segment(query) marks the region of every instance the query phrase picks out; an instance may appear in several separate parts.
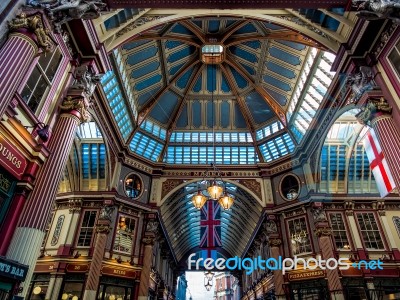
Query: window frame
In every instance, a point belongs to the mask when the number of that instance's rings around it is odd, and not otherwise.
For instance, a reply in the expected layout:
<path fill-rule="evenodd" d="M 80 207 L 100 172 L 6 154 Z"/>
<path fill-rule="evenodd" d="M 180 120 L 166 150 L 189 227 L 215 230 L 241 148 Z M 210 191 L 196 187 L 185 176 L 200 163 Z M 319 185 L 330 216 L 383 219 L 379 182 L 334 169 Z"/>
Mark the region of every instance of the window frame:
<path fill-rule="evenodd" d="M 332 240 L 333 244 L 335 247 L 335 249 L 341 251 L 346 250 L 350 251 L 350 250 L 354 249 L 354 246 L 351 239 L 351 235 L 349 235 L 349 227 L 347 223 L 347 219 L 345 214 L 341 211 L 328 211 L 328 220 L 329 224 L 332 229 Z M 349 247 L 348 249 L 344 248 L 339 248 L 336 243 L 336 241 L 334 235 L 335 230 L 334 229 L 332 225 L 331 216 L 334 214 L 340 214 L 342 218 L 344 226 L 344 231 L 346 235 L 347 241 Z"/>
<path fill-rule="evenodd" d="M 76 234 L 75 247 L 78 248 L 82 248 L 89 249 L 93 246 L 93 242 L 96 234 L 95 229 L 99 215 L 99 211 L 95 209 L 84 209 L 80 217 L 79 226 L 78 230 L 76 232 L 77 236 Z M 83 226 L 82 226 L 85 216 L 86 212 L 94 212 L 96 213 L 93 227 L 92 228 L 93 229 L 91 238 L 90 239 L 90 243 L 88 246 L 82 245 L 78 245 L 80 239 L 81 231 Z M 86 228 L 90 228 L 91 227 L 84 227 Z"/>
<path fill-rule="evenodd" d="M 22 100 L 26 105 L 27 108 L 35 115 L 41 114 L 44 106 L 47 101 L 52 93 L 52 91 L 58 88 L 58 84 L 54 84 L 59 76 L 60 70 L 62 70 L 65 64 L 69 60 L 61 47 L 57 46 L 51 53 L 51 57 L 44 70 L 39 62 L 41 57 L 40 57 L 33 62 L 27 76 L 25 78 L 18 91 Z M 35 110 L 32 110 L 29 104 L 33 93 L 36 89 L 41 78 L 45 80 L 47 86 L 40 100 L 37 104 Z M 24 99 L 23 94 L 24 90 L 28 87 L 28 82 L 31 78 L 35 69 L 37 69 L 40 75 L 40 77 L 35 78 L 35 83 L 32 89 L 29 88 L 31 92 L 27 100 Z M 59 59 L 56 63 L 56 70 L 54 71 L 52 80 L 50 80 L 48 74 L 46 73 L 49 69 L 50 65 L 57 53 L 59 53 Z"/>
<path fill-rule="evenodd" d="M 384 232 L 380 223 L 379 217 L 377 216 L 376 212 L 372 211 L 359 211 L 354 213 L 355 219 L 360 237 L 362 243 L 365 250 L 372 251 L 385 251 L 388 249 L 386 241 Z M 363 231 L 367 232 L 367 234 L 371 232 L 371 230 L 366 230 L 362 231 L 358 217 L 358 216 L 362 214 L 372 214 L 374 218 L 376 225 L 377 225 L 378 237 L 381 237 L 381 241 L 383 246 L 383 248 L 370 248 L 366 247 L 366 243 L 363 237 Z"/>
<path fill-rule="evenodd" d="M 306 214 L 302 214 L 294 217 L 285 219 L 286 229 L 286 235 L 288 243 L 288 248 L 291 256 L 305 256 L 313 253 L 314 249 L 314 243 L 312 235 L 310 235 L 310 227 L 307 216 Z M 307 234 L 308 240 L 310 247 L 310 251 L 306 252 L 296 253 L 295 254 L 292 248 L 291 241 L 292 240 L 289 226 L 289 222 L 294 221 L 303 218 L 305 221 L 305 225 L 307 230 Z"/>
<path fill-rule="evenodd" d="M 125 214 L 118 214 L 117 218 L 118 222 L 118 223 L 115 224 L 115 226 L 112 243 L 112 250 L 113 252 L 125 255 L 131 256 L 134 254 L 137 235 L 138 222 L 138 218 Z M 119 230 L 119 221 L 122 217 L 131 219 L 134 223 L 134 228 L 130 234 L 132 238 L 132 242 L 130 252 L 120 251 L 122 250 L 115 249 L 115 244 L 117 239 L 117 235 Z"/>

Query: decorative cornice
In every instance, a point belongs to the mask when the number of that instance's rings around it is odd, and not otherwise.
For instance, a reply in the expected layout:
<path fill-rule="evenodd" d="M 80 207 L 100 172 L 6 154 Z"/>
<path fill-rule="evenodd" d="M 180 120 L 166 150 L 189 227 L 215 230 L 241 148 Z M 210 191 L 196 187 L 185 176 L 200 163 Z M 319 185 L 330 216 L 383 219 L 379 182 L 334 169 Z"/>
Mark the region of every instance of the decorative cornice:
<path fill-rule="evenodd" d="M 116 38 L 118 38 L 129 32 L 134 29 L 142 26 L 146 24 L 147 23 L 164 18 L 165 18 L 171 15 L 156 15 L 150 16 L 152 15 L 147 15 L 139 18 L 133 22 L 116 33 Z"/>
<path fill-rule="evenodd" d="M 139 170 L 141 170 L 147 173 L 151 174 L 153 169 L 133 159 L 129 158 L 125 158 L 124 162 L 125 164 L 135 168 Z"/>
<path fill-rule="evenodd" d="M 155 239 L 154 237 L 147 237 L 149 236 L 142 238 L 142 243 L 146 245 L 154 245 Z"/>
<path fill-rule="evenodd" d="M 385 47 L 387 43 L 390 39 L 392 35 L 396 30 L 398 28 L 398 24 L 394 23 L 391 23 L 389 27 L 388 27 L 382 32 L 380 36 L 380 40 L 377 42 L 375 47 L 372 52 L 372 54 L 377 58 Z"/>

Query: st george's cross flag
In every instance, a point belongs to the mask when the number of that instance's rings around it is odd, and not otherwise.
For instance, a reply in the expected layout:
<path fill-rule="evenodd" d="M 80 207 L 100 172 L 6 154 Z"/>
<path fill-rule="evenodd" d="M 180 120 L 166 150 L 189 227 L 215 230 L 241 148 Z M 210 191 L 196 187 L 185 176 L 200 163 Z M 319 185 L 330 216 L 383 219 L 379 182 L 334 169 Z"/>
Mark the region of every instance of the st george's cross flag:
<path fill-rule="evenodd" d="M 220 206 L 217 201 L 208 200 L 201 210 L 200 231 L 200 248 L 209 248 L 213 249 L 213 248 L 222 246 L 221 237 L 221 229 L 220 210 Z"/>
<path fill-rule="evenodd" d="M 373 129 L 371 128 L 367 133 L 364 139 L 364 147 L 369 160 L 370 166 L 376 182 L 380 195 L 382 198 L 389 194 L 395 187 L 395 183 L 392 176 L 389 168 L 381 148 L 379 142 Z"/>

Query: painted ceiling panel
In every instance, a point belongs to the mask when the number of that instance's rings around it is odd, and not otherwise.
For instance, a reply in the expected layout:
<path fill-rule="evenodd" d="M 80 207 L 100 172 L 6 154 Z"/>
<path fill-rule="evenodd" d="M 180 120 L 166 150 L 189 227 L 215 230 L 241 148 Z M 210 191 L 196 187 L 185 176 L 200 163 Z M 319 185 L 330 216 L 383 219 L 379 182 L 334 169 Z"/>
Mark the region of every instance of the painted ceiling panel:
<path fill-rule="evenodd" d="M 273 113 L 270 107 L 266 102 L 262 96 L 257 92 L 253 92 L 248 95 L 247 95 L 245 99 L 246 103 L 250 110 L 253 118 L 256 123 L 260 124 L 266 121 L 264 119 L 273 117 Z"/>
<path fill-rule="evenodd" d="M 186 58 L 193 54 L 196 50 L 196 47 L 192 46 L 186 46 L 178 51 L 174 52 L 168 56 L 167 61 L 168 63 L 172 63 L 181 59 Z"/>
<path fill-rule="evenodd" d="M 195 68 L 193 67 L 191 67 L 177 80 L 176 85 L 179 89 L 185 89 L 188 85 L 190 79 L 193 73 Z"/>
<path fill-rule="evenodd" d="M 152 110 L 150 114 L 151 117 L 163 124 L 168 124 L 170 120 L 170 117 L 175 109 L 178 102 L 178 96 L 173 93 L 169 91 L 166 91 L 160 98 L 157 102 L 157 103 Z"/>
<path fill-rule="evenodd" d="M 235 123 L 235 127 L 239 129 L 242 128 L 246 128 L 247 126 L 245 119 L 239 106 L 236 102 L 234 107 L 235 109 L 235 117 L 234 119 Z"/>
<path fill-rule="evenodd" d="M 160 89 L 161 87 L 161 85 L 158 85 L 152 89 L 144 92 L 140 94 L 138 98 L 137 97 L 137 101 L 139 105 L 140 108 L 142 106 L 155 96 Z"/>
<path fill-rule="evenodd" d="M 256 63 L 258 60 L 257 56 L 254 54 L 246 50 L 236 46 L 233 46 L 229 48 L 229 51 L 234 55 L 241 58 L 246 60 L 251 63 Z"/>
<path fill-rule="evenodd" d="M 278 79 L 272 76 L 268 75 L 264 75 L 263 78 L 264 82 L 268 84 L 272 85 L 286 92 L 291 90 L 291 85 Z"/>
<path fill-rule="evenodd" d="M 243 89 L 247 87 L 248 85 L 248 83 L 246 79 L 235 69 L 231 67 L 230 68 L 231 71 L 236 84 L 239 88 L 239 89 Z"/>
<path fill-rule="evenodd" d="M 171 30 L 172 33 L 180 34 L 184 35 L 188 35 L 190 36 L 194 34 L 188 29 L 186 27 L 179 23 L 175 24 Z"/>
<path fill-rule="evenodd" d="M 156 74 L 148 78 L 142 79 L 144 80 L 139 81 L 135 84 L 134 88 L 138 91 L 142 90 L 159 82 L 162 78 L 163 77 L 159 74 Z"/>
<path fill-rule="evenodd" d="M 189 125 L 188 118 L 188 108 L 186 104 L 183 108 L 181 113 L 176 123 L 177 128 L 185 128 Z"/>
<path fill-rule="evenodd" d="M 252 23 L 249 23 L 242 27 L 233 34 L 236 35 L 240 35 L 245 34 L 256 33 L 258 32 L 256 28 Z"/>
<path fill-rule="evenodd" d="M 287 97 L 283 95 L 280 93 L 268 88 L 264 88 L 268 93 L 270 95 L 281 105 L 284 106 L 287 104 Z"/>
<path fill-rule="evenodd" d="M 289 53 L 279 48 L 275 47 L 271 47 L 269 50 L 270 55 L 287 63 L 293 65 L 300 65 L 301 61 L 299 57 L 295 55 Z"/>
<path fill-rule="evenodd" d="M 158 47 L 157 49 L 156 46 L 152 46 L 141 50 L 137 52 L 136 51 L 134 55 L 129 55 L 128 58 L 127 63 L 133 66 L 150 58 L 154 58 L 158 51 Z"/>
<path fill-rule="evenodd" d="M 296 77 L 296 73 L 294 71 L 287 68 L 272 61 L 270 61 L 266 63 L 266 65 L 267 69 L 273 72 L 285 77 L 289 79 L 292 79 Z"/>
<path fill-rule="evenodd" d="M 121 49 L 126 50 L 131 50 L 135 48 L 139 47 L 147 43 L 151 42 L 151 40 L 136 40 L 138 41 L 134 41 L 128 42 L 123 45 L 122 45 Z"/>
<path fill-rule="evenodd" d="M 158 68 L 160 65 L 159 61 L 154 61 L 149 63 L 148 63 L 138 68 L 133 70 L 131 76 L 135 79 L 137 79 L 143 76 L 153 72 L 158 69 Z"/>
<path fill-rule="evenodd" d="M 279 40 L 278 43 L 285 45 L 299 51 L 303 51 L 302 50 L 306 49 L 307 46 L 306 46 L 302 44 L 289 41 Z"/>
<path fill-rule="evenodd" d="M 208 23 L 208 32 L 211 33 L 218 33 L 219 31 L 220 24 L 220 20 L 210 20 Z"/>

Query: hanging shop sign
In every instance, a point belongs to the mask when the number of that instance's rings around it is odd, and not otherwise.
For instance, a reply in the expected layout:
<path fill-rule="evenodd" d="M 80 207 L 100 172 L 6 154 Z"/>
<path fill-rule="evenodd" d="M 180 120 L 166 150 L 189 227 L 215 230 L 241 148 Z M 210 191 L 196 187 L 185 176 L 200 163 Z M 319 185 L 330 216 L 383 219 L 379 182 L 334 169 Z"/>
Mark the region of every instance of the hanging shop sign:
<path fill-rule="evenodd" d="M 20 179 L 24 173 L 27 166 L 27 162 L 25 158 L 13 145 L 6 141 L 4 137 L 0 134 L 0 159 L 1 165 L 18 179 Z"/>
<path fill-rule="evenodd" d="M 19 281 L 24 281 L 28 270 L 28 266 L 7 260 L 5 258 L 1 257 L 0 258 L 0 276 L 6 277 L 18 280 Z"/>

